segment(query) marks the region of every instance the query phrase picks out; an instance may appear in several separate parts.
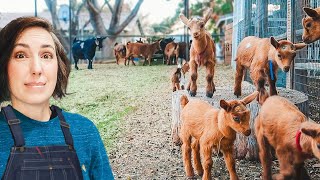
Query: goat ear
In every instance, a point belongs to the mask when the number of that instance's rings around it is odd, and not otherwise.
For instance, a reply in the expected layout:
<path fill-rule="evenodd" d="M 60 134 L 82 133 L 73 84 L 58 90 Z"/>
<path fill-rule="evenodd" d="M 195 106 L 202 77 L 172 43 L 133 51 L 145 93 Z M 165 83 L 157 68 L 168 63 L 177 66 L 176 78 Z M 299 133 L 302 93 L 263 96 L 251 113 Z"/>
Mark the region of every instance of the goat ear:
<path fill-rule="evenodd" d="M 319 128 L 320 130 L 320 125 L 316 123 L 308 121 L 307 122 L 303 122 L 301 125 L 301 129 L 302 133 L 303 133 L 313 138 L 319 137 L 320 135 Z"/>
<path fill-rule="evenodd" d="M 232 111 L 231 110 L 231 108 L 228 102 L 224 100 L 220 100 L 220 107 L 227 111 L 228 112 Z"/>
<path fill-rule="evenodd" d="M 280 45 L 278 41 L 272 36 L 270 38 L 270 43 L 277 49 Z"/>
<path fill-rule="evenodd" d="M 297 50 L 304 48 L 306 45 L 305 43 L 296 43 L 298 44 L 294 44 L 294 46 L 296 49 Z"/>
<path fill-rule="evenodd" d="M 258 91 L 254 91 L 254 92 L 241 100 L 241 102 L 245 104 L 246 105 L 253 101 L 257 96 L 259 93 Z"/>
<path fill-rule="evenodd" d="M 211 17 L 212 12 L 212 8 L 209 8 L 206 12 L 204 16 L 204 23 L 208 23 L 207 22 Z"/>
<path fill-rule="evenodd" d="M 311 8 L 305 7 L 303 9 L 306 13 L 307 15 L 313 18 L 319 17 L 320 16 L 317 12 L 317 11 Z"/>
<path fill-rule="evenodd" d="M 184 14 L 180 13 L 179 18 L 180 16 L 181 21 L 187 26 L 188 26 L 188 22 L 189 22 L 188 18 L 186 18 Z"/>

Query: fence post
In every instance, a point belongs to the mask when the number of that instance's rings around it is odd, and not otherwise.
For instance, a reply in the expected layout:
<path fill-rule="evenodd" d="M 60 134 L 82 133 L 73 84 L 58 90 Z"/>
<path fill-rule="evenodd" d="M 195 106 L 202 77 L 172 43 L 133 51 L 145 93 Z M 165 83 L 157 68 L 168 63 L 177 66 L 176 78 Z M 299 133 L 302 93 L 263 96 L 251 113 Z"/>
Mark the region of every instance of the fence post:
<path fill-rule="evenodd" d="M 287 40 L 293 42 L 293 23 L 292 25 L 293 9 L 294 9 L 293 6 L 294 1 L 290 0 L 287 0 Z M 290 70 L 287 74 L 286 79 L 286 88 L 288 88 L 293 89 L 293 85 L 294 69 L 294 62 L 293 60 L 292 65 Z"/>

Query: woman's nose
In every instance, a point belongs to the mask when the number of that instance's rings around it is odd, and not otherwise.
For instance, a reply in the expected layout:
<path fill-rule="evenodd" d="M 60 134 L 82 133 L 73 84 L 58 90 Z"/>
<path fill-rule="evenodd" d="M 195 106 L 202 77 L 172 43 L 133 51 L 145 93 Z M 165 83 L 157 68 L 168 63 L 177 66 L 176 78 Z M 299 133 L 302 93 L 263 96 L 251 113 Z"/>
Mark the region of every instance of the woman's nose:
<path fill-rule="evenodd" d="M 32 58 L 30 65 L 31 73 L 34 75 L 41 75 L 42 71 L 41 57 L 40 59 L 38 56 L 34 56 L 36 57 Z"/>

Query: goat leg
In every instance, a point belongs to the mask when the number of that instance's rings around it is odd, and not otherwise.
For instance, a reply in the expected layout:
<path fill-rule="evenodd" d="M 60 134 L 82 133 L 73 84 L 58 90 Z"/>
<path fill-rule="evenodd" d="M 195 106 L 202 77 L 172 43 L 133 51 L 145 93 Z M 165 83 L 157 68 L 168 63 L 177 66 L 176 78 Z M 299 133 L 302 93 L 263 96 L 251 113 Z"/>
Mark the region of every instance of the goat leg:
<path fill-rule="evenodd" d="M 233 156 L 233 152 L 232 148 L 228 149 L 223 150 L 224 158 L 227 168 L 229 172 L 230 178 L 230 180 L 237 180 L 239 179 L 236 173 L 235 166 L 235 161 Z"/>
<path fill-rule="evenodd" d="M 208 61 L 208 63 L 206 66 L 206 74 L 207 72 L 206 78 L 207 82 L 206 91 L 206 96 L 210 98 L 212 98 L 213 94 L 215 90 L 214 81 L 213 83 L 214 69 L 214 63 L 209 63 L 211 61 Z"/>
<path fill-rule="evenodd" d="M 263 171 L 263 179 L 266 180 L 271 180 L 271 156 L 270 145 L 265 137 L 264 138 L 262 130 L 260 129 L 260 125 L 261 124 L 257 123 L 255 128 L 256 130 L 257 140 L 259 148 L 259 155 Z M 258 119 L 256 119 L 255 122 L 258 122 Z M 259 118 L 259 117 L 260 116 L 256 117 Z"/>
<path fill-rule="evenodd" d="M 269 75 L 268 78 L 269 90 L 270 96 L 275 95 L 277 95 L 276 84 L 277 79 L 274 75 L 274 80 L 271 79 Z"/>
<path fill-rule="evenodd" d="M 194 177 L 194 174 L 191 162 L 191 153 L 190 140 L 187 141 L 189 142 L 187 142 L 183 140 L 182 149 L 183 158 L 183 162 L 184 164 L 187 177 Z"/>
<path fill-rule="evenodd" d="M 192 150 L 194 161 L 194 165 L 197 172 L 199 176 L 202 176 L 203 174 L 203 169 L 201 164 L 200 153 L 200 149 L 199 140 L 195 140 L 192 144 Z"/>
<path fill-rule="evenodd" d="M 203 157 L 202 168 L 203 166 L 203 175 L 202 180 L 209 180 L 213 179 L 211 177 L 211 171 L 213 163 L 212 158 L 212 147 L 208 146 L 203 143 L 202 142 L 200 147 L 201 153 Z"/>
<path fill-rule="evenodd" d="M 239 96 L 241 96 L 241 85 L 244 74 L 244 72 L 245 68 L 241 65 L 240 66 L 240 62 L 237 62 L 236 69 L 235 82 L 234 91 L 234 95 L 236 95 L 238 99 Z"/>

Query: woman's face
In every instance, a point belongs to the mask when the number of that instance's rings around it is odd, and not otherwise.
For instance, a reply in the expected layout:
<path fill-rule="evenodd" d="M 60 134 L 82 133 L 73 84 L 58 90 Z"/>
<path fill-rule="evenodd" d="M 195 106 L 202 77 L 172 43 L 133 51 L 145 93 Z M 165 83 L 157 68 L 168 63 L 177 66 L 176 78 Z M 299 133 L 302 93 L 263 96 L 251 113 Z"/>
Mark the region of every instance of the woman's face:
<path fill-rule="evenodd" d="M 25 105 L 29 104 L 32 105 L 37 105 L 49 103 L 49 100 L 52 95 L 56 85 L 57 79 L 58 67 L 56 51 L 53 39 L 49 32 L 42 28 L 38 27 L 31 27 L 24 30 L 18 38 L 16 42 L 8 64 L 8 74 L 10 94 L 11 100 L 13 105 L 19 103 Z"/>

